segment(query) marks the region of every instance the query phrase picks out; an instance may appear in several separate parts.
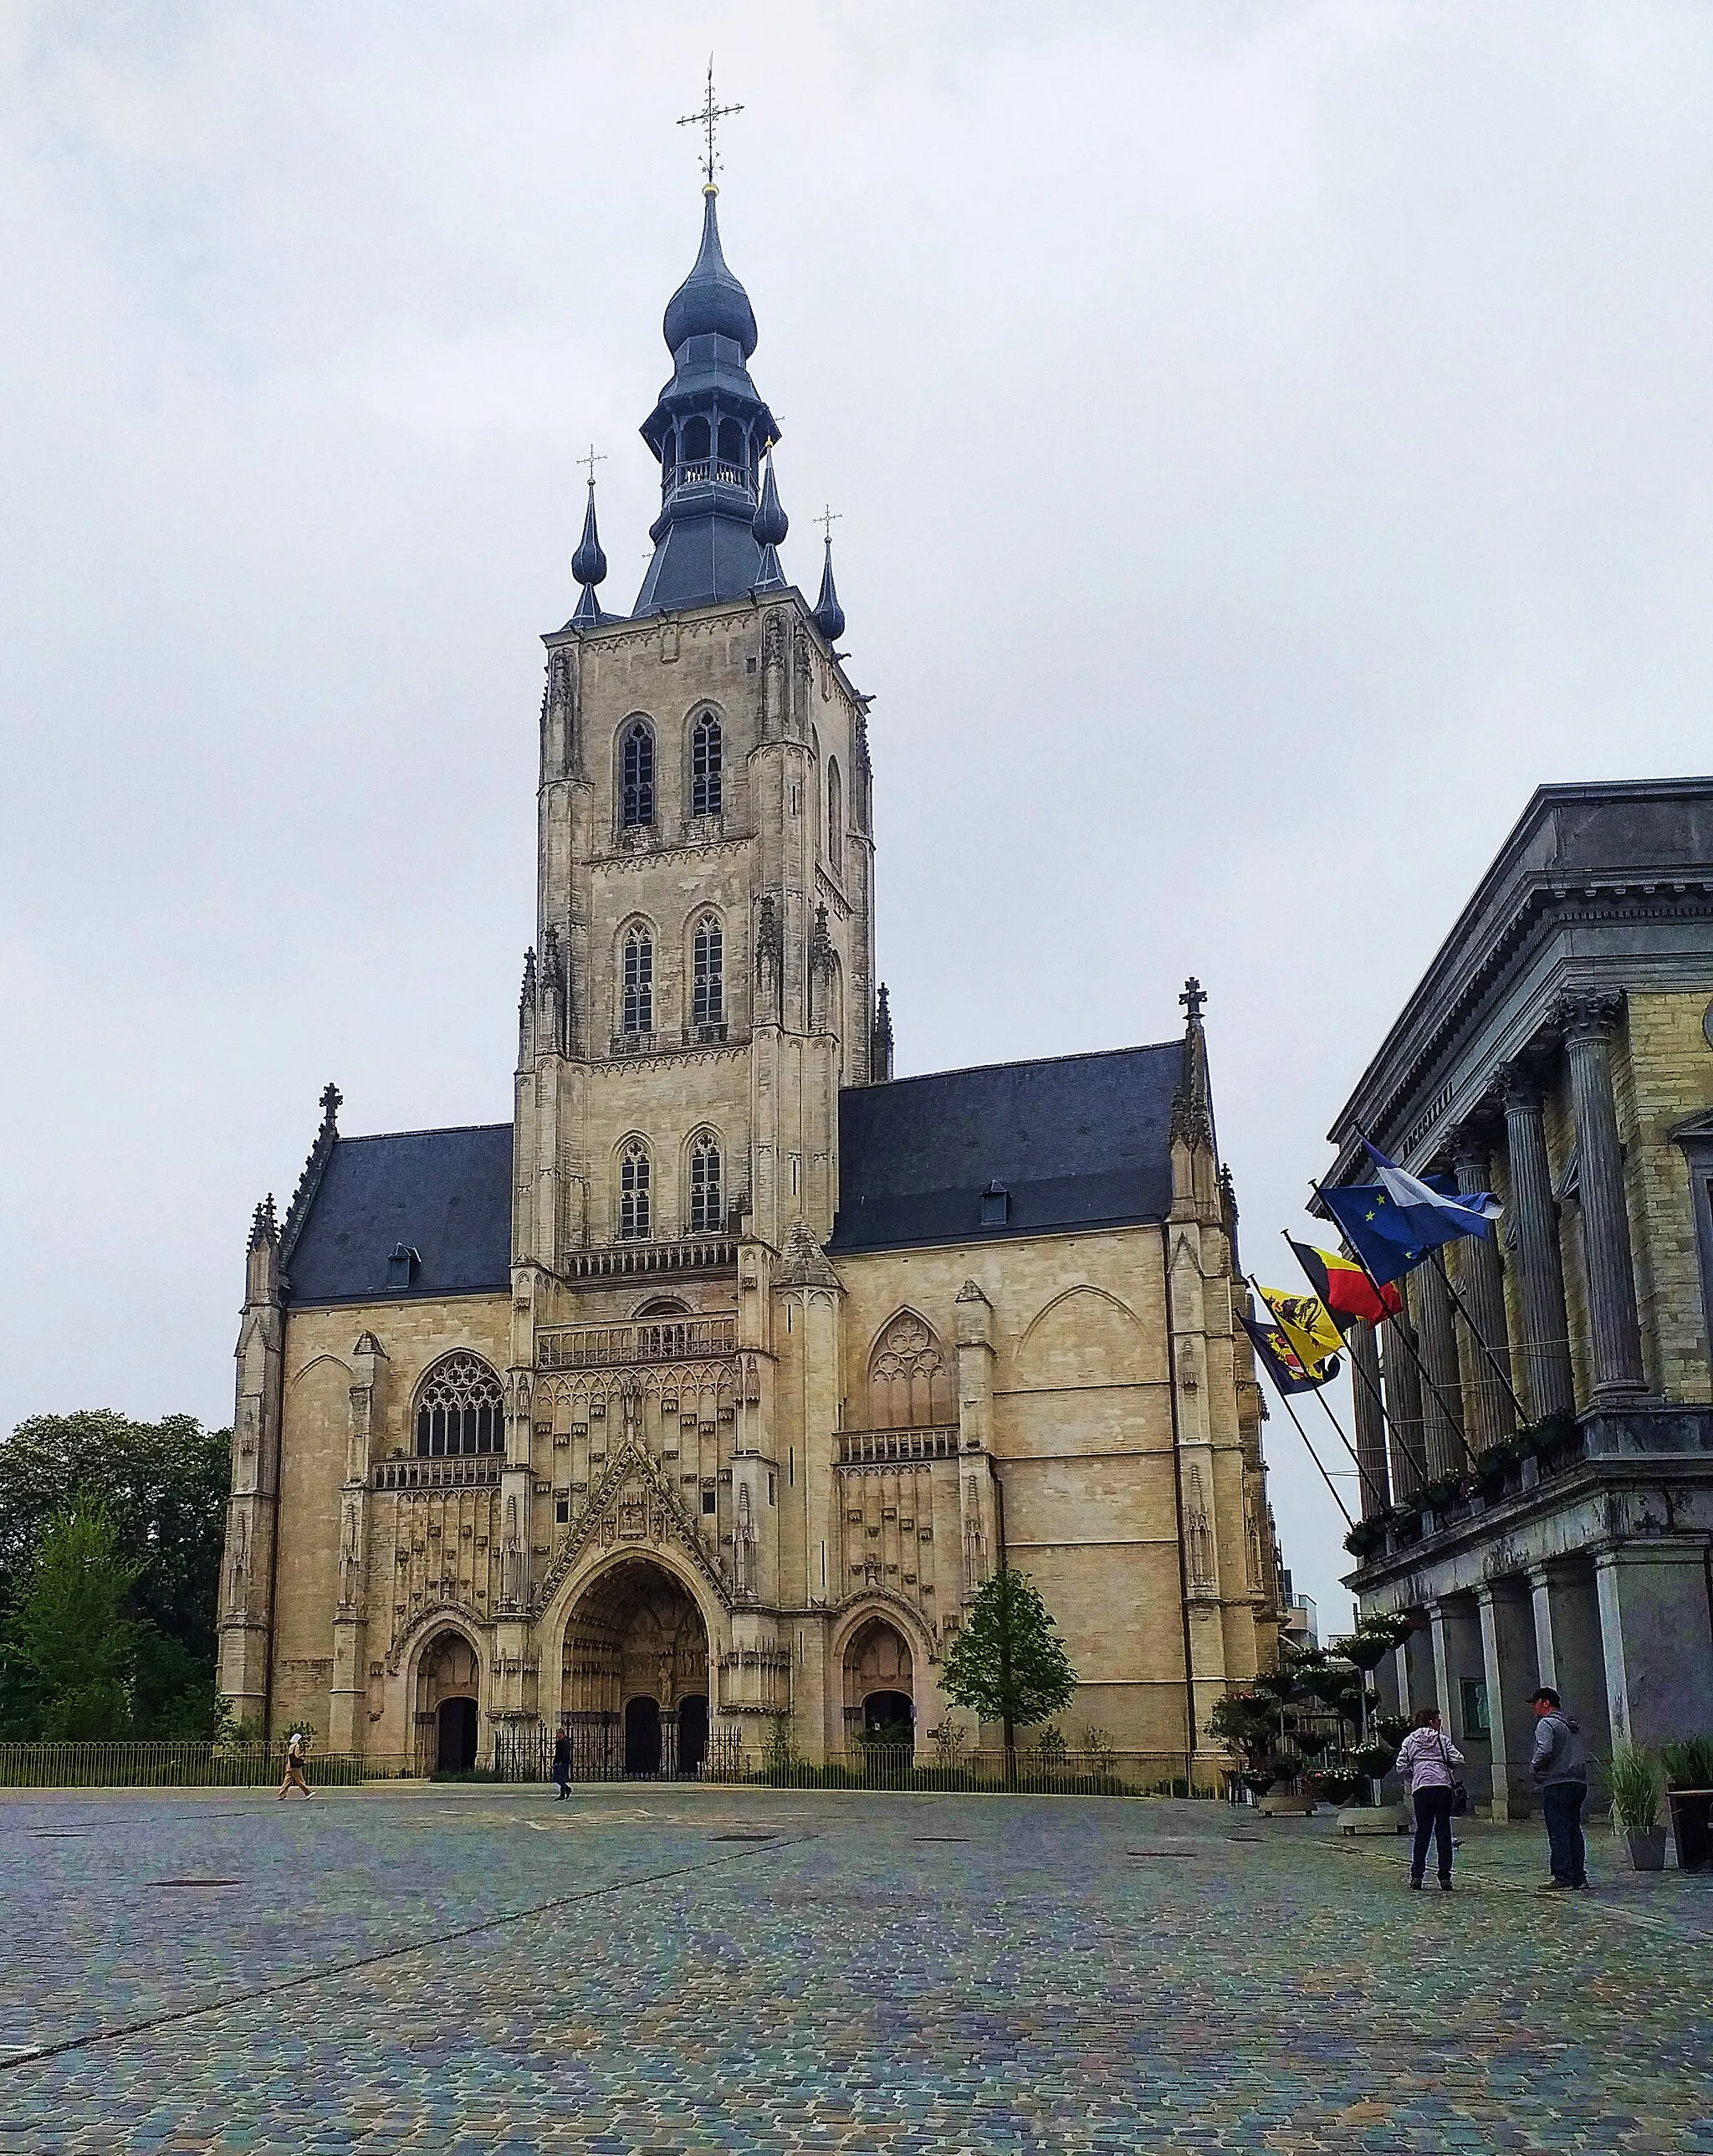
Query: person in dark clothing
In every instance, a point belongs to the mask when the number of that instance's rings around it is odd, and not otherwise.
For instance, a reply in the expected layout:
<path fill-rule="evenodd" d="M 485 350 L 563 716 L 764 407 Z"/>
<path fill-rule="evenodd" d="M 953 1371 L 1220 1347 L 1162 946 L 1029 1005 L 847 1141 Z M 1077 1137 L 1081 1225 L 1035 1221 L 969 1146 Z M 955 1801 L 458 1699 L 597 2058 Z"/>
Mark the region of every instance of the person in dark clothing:
<path fill-rule="evenodd" d="M 1548 1834 L 1551 1879 L 1548 1891 L 1587 1889 L 1586 1846 L 1580 1820 L 1587 1792 L 1587 1753 L 1577 1719 L 1563 1707 L 1557 1691 L 1544 1686 L 1532 1696 L 1531 1704 L 1537 1720 L 1531 1771 L 1541 1791 L 1543 1820 Z"/>
<path fill-rule="evenodd" d="M 563 1800 L 567 1797 L 572 1762 L 572 1748 L 569 1732 L 561 1728 L 556 1738 L 553 1756 L 552 1777 L 558 1787 L 558 1800 Z"/>
<path fill-rule="evenodd" d="M 1450 1892 L 1453 1857 L 1452 1815 L 1454 1768 L 1464 1765 L 1464 1757 L 1443 1734 L 1438 1709 L 1424 1707 L 1415 1715 L 1415 1726 L 1403 1742 L 1395 1770 L 1408 1780 L 1414 1811 L 1415 1825 L 1409 1881 L 1411 1888 L 1421 1889 L 1430 1840 L 1435 1844 L 1440 1888 Z"/>

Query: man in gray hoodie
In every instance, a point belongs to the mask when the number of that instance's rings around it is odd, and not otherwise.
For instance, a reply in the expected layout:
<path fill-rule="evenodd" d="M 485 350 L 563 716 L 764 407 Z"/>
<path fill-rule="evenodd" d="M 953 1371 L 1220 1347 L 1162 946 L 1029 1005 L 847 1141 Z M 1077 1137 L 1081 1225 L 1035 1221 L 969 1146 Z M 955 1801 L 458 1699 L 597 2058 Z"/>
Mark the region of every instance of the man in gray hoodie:
<path fill-rule="evenodd" d="M 1557 1691 L 1544 1686 L 1531 1697 L 1537 1724 L 1531 1764 L 1532 1776 L 1541 1789 L 1543 1816 L 1549 1838 L 1552 1889 L 1585 1889 L 1588 1885 L 1581 1815 L 1587 1791 L 1587 1753 L 1577 1720 L 1563 1708 Z"/>

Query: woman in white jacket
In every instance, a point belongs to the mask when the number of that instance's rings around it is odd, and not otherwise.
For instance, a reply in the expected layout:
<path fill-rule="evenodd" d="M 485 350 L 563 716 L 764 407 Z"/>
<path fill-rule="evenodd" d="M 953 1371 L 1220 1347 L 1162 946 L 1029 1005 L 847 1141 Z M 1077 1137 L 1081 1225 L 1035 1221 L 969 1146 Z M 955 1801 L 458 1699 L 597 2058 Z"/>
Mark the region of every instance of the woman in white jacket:
<path fill-rule="evenodd" d="M 1429 1839 L 1435 1841 L 1439 1885 L 1443 1891 L 1452 1891 L 1452 1816 L 1454 1770 L 1464 1763 L 1463 1756 L 1442 1733 L 1439 1710 L 1428 1707 L 1416 1712 L 1414 1727 L 1405 1738 L 1396 1762 L 1396 1771 L 1407 1778 L 1413 1804 L 1415 1824 L 1409 1881 L 1412 1890 L 1422 1888 Z"/>

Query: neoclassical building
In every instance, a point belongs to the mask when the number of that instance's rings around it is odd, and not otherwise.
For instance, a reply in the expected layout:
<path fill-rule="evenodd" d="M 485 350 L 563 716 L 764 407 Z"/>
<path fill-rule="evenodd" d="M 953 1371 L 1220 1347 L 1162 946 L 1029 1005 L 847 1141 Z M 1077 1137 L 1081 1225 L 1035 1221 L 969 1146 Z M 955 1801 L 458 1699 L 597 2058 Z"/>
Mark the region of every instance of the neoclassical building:
<path fill-rule="evenodd" d="M 1439 1170 L 1505 1202 L 1495 1240 L 1455 1245 L 1446 1281 L 1430 1265 L 1410 1276 L 1408 1315 L 1355 1342 L 1387 1413 L 1359 1386 L 1355 1399 L 1365 1517 L 1352 1542 L 1360 1563 L 1348 1581 L 1365 1609 L 1413 1613 L 1418 1623 L 1388 1680 L 1402 1706 L 1437 1703 L 1500 1816 L 1530 1809 L 1531 1691 L 1553 1684 L 1579 1709 L 1597 1754 L 1626 1737 L 1649 1745 L 1713 1729 L 1713 779 L 1544 786 L 1530 803 L 1336 1122 L 1336 1181 L 1363 1181 L 1361 1132 L 1419 1173 Z"/>
<path fill-rule="evenodd" d="M 876 985 L 869 701 L 850 680 L 828 546 L 815 605 L 787 580 L 772 451 L 780 430 L 749 375 L 755 316 L 723 258 L 710 186 L 699 257 L 664 318 L 673 372 L 641 431 L 661 475 L 653 557 L 632 613 L 608 613 L 591 480 L 571 621 L 549 636 L 541 715 L 536 936 L 522 976 L 511 1124 L 345 1137 L 334 1088 L 287 1215 L 256 1209 L 240 1337 L 220 1683 L 242 1714 L 276 1731 L 305 1720 L 333 1751 L 454 1763 L 569 1725 L 584 1769 L 692 1770 L 713 1739 L 747 1750 L 782 1713 L 808 1758 L 840 1750 L 862 1727 L 939 1724 L 945 1648 L 1002 1549 L 1043 1588 L 1081 1679 L 1064 1727 L 1211 1775 L 1208 1707 L 1271 1656 L 1280 1610 L 1252 1370 L 1233 1334 L 1235 1202 L 1217 1159 L 1199 989 L 1189 984 L 1183 1029 L 1161 1045 L 895 1080 L 886 992 Z"/>

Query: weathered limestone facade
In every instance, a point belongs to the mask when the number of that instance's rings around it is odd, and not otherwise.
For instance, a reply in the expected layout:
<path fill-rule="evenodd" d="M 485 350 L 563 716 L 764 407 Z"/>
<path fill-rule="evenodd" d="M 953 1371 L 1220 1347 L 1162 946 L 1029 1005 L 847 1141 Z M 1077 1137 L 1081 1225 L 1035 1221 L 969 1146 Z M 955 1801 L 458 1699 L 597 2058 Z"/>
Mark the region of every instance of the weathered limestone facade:
<path fill-rule="evenodd" d="M 512 1127 L 343 1139 L 335 1091 L 286 1221 L 257 1211 L 241 1339 L 221 1681 L 241 1712 L 275 1729 L 306 1720 L 329 1748 L 434 1763 L 571 1726 L 586 1764 L 691 1769 L 710 1741 L 754 1749 L 769 1717 L 787 1713 L 807 1757 L 842 1749 L 864 1722 L 942 1721 L 938 1674 L 948 1639 L 1003 1549 L 1040 1583 L 1083 1681 L 1064 1724 L 1211 1777 L 1208 1707 L 1273 1654 L 1279 1588 L 1247 1348 L 1233 1343 L 1234 1204 L 1215 1157 L 1198 991 L 1182 1041 L 1105 1056 L 894 1082 L 884 990 L 876 999 L 869 706 L 846 675 L 829 567 L 815 608 L 777 571 L 777 511 L 734 290 L 709 271 L 711 196 L 702 260 L 667 314 L 677 371 L 645 433 L 664 465 L 659 548 L 637 619 L 602 613 L 592 490 L 575 619 L 549 638 L 541 726 L 536 942 L 525 965 Z M 661 598 L 708 519 L 707 557 L 748 542 L 745 588 Z M 696 439 L 710 378 L 727 384 Z"/>
<path fill-rule="evenodd" d="M 1408 1322 L 1433 1385 L 1424 1384 L 1393 1322 L 1361 1351 L 1382 1365 L 1390 1430 L 1367 1400 L 1357 1400 L 1366 1504 L 1354 1588 L 1364 1608 L 1418 1613 L 1421 1627 L 1398 1656 L 1392 1686 L 1404 1705 L 1438 1702 L 1501 1817 L 1530 1808 L 1528 1694 L 1541 1681 L 1563 1691 L 1582 1715 L 1597 1753 L 1626 1736 L 1645 1744 L 1713 1728 L 1713 780 L 1545 788 L 1537 793 L 1336 1125 L 1340 1180 L 1362 1181 L 1358 1129 L 1419 1173 L 1438 1168 L 1504 1201 L 1496 1242 L 1457 1245 L 1448 1267 L 1467 1319 L 1430 1267 L 1411 1276 Z"/>

